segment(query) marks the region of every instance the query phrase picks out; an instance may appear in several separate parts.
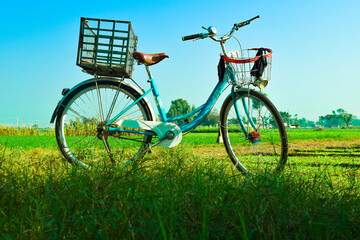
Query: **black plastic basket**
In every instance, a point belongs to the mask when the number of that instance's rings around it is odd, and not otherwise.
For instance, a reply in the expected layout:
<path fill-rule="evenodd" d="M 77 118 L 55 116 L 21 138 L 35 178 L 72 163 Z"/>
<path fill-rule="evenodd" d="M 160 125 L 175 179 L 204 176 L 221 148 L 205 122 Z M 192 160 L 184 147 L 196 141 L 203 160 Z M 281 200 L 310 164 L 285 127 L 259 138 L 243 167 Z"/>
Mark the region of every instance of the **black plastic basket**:
<path fill-rule="evenodd" d="M 84 71 L 92 75 L 105 76 L 125 77 L 130 78 L 133 70 L 134 60 L 132 53 L 136 51 L 137 37 L 132 29 L 131 22 L 127 21 L 110 20 L 87 18 L 82 17 L 81 20 L 79 41 L 77 61 L 77 65 L 83 68 Z"/>

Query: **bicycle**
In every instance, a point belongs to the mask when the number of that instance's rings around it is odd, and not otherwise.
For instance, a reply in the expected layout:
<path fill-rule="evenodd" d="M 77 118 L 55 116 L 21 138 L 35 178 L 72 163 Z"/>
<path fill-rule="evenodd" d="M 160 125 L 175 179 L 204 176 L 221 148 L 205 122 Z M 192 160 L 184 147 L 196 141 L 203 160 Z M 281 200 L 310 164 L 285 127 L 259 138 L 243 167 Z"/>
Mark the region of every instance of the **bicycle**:
<path fill-rule="evenodd" d="M 155 146 L 174 147 L 180 143 L 183 134 L 196 128 L 210 112 L 219 97 L 227 87 L 231 86 L 231 92 L 224 101 L 220 114 L 220 130 L 226 150 L 232 162 L 239 171 L 243 172 L 265 170 L 275 172 L 282 170 L 287 161 L 288 145 L 286 129 L 279 113 L 267 97 L 255 89 L 265 87 L 270 77 L 271 58 L 272 54 L 271 49 L 249 49 L 248 52 L 257 52 L 255 57 L 244 58 L 239 40 L 240 51 L 227 52 L 225 46 L 226 41 L 234 37 L 234 32 L 260 16 L 236 24 L 227 34 L 218 35 L 214 27 L 204 28 L 207 32 L 182 37 L 183 41 L 210 38 L 221 45 L 222 52 L 218 66 L 219 80 L 205 103 L 194 110 L 182 116 L 168 118 L 165 113 L 157 86 L 150 70 L 150 66 L 157 64 L 169 56 L 165 53 L 147 54 L 136 51 L 137 38 L 132 29 L 130 22 L 84 18 L 81 19 L 81 29 L 79 45 L 78 64 L 85 72 L 95 75 L 95 77 L 80 83 L 71 89 L 63 89 L 63 97 L 59 102 L 52 116 L 51 123 L 56 120 L 55 127 L 57 143 L 64 157 L 70 162 L 90 167 L 110 159 L 112 163 L 119 162 L 126 164 L 133 160 L 141 158 Z M 139 86 L 135 80 L 131 78 L 132 67 L 135 60 L 146 69 L 149 79 L 150 88 L 146 91 Z M 146 97 L 149 93 L 153 94 L 159 115 L 161 121 L 157 121 L 151 106 Z M 127 24 L 127 30 L 114 30 L 118 23 Z M 101 38 L 107 30 L 110 34 L 105 43 Z M 111 24 L 108 30 L 100 26 L 104 22 Z M 126 37 L 116 37 L 116 33 L 127 33 Z M 91 28 L 88 21 L 94 21 L 98 24 Z M 122 54 L 125 50 L 125 55 L 116 58 L 115 53 Z M 177 125 L 172 122 L 183 120 L 183 124 Z M 122 51 L 115 51 L 115 47 L 122 47 Z M 114 42 L 123 39 L 123 45 Z M 126 81 L 125 77 L 133 82 Z"/>

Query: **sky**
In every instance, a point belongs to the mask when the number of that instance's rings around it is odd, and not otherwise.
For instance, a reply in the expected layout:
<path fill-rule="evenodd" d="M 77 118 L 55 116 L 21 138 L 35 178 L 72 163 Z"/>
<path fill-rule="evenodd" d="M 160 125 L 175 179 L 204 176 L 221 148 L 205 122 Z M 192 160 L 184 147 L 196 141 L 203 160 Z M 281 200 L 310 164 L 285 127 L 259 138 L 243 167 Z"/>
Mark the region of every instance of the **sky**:
<path fill-rule="evenodd" d="M 180 98 L 186 99 L 191 105 L 199 106 L 204 103 L 217 82 L 217 66 L 221 49 L 219 44 L 209 39 L 181 42 L 181 36 L 202 32 L 201 26 L 215 26 L 218 33 L 227 33 L 234 24 L 259 15 L 260 17 L 247 26 L 237 31 L 235 36 L 240 40 L 243 48 L 264 47 L 273 49 L 272 78 L 264 91 L 280 111 L 286 111 L 316 122 L 319 116 L 328 114 L 340 108 L 360 117 L 359 73 L 360 39 L 360 20 L 358 16 L 360 0 L 325 0 L 279 1 L 261 0 L 255 1 L 235 0 L 219 1 L 176 0 L 147 1 L 143 0 L 133 1 L 26 1 L 4 1 L 1 6 L 0 57 L 0 124 L 37 124 L 41 127 L 54 126 L 49 123 L 53 111 L 61 97 L 62 88 L 70 88 L 92 76 L 82 72 L 76 64 L 80 17 L 87 17 L 131 21 L 135 33 L 139 39 L 137 47 L 138 51 L 149 53 L 165 52 L 171 57 L 151 67 L 152 72 L 159 89 L 165 110 L 169 109 L 171 101 Z M 133 77 L 145 90 L 149 88 L 144 67 L 136 65 Z M 220 110 L 222 102 L 229 92 L 224 92 L 214 108 Z M 228 50 L 234 50 L 238 48 L 234 42 L 229 42 Z"/>

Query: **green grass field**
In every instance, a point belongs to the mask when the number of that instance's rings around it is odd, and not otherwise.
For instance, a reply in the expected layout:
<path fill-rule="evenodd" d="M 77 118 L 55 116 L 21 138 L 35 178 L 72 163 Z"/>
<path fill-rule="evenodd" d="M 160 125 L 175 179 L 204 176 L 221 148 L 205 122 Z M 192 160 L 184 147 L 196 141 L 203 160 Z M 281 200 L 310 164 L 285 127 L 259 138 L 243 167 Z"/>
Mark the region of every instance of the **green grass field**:
<path fill-rule="evenodd" d="M 57 149 L 55 136 L 0 136 L 0 239 L 146 239 L 151 238 L 176 239 L 356 239 L 360 234 L 360 159 L 359 155 L 360 143 L 360 130 L 335 129 L 320 131 L 299 129 L 288 131 L 290 147 L 288 164 L 280 176 L 263 173 L 253 176 L 240 174 L 233 166 L 226 154 L 223 144 L 216 144 L 217 133 L 192 133 L 184 136 L 183 143 L 173 149 L 157 148 L 143 160 L 125 167 L 116 165 L 111 168 L 97 169 L 84 169 L 68 164 Z"/>
<path fill-rule="evenodd" d="M 360 129 L 327 129 L 323 131 L 319 131 L 312 129 L 292 129 L 288 130 L 288 134 L 289 142 L 297 141 L 312 140 L 330 140 L 343 141 L 360 140 Z M 25 149 L 38 148 L 46 148 L 57 149 L 57 145 L 56 141 L 55 136 L 0 136 L 0 144 L 9 148 L 21 148 Z M 194 145 L 211 145 L 216 144 L 217 135 L 218 135 L 217 131 L 214 127 L 210 133 L 189 133 L 184 136 L 181 144 Z"/>

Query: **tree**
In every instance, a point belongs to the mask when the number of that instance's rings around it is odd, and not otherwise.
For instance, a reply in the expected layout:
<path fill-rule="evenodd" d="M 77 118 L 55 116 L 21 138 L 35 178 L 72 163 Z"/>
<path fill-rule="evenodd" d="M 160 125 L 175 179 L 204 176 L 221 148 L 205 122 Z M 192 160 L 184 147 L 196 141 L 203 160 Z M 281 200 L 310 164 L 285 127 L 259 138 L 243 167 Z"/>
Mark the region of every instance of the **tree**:
<path fill-rule="evenodd" d="M 203 126 L 217 126 L 215 125 L 219 124 L 219 113 L 215 108 L 214 110 L 210 112 L 206 118 L 205 118 L 201 124 Z"/>
<path fill-rule="evenodd" d="M 194 105 L 191 107 L 189 103 L 185 100 L 181 98 L 180 98 L 172 101 L 171 102 L 170 108 L 169 110 L 166 114 L 166 117 L 170 118 L 179 116 L 184 115 L 196 109 Z M 178 125 L 180 125 L 185 122 L 183 120 L 180 120 L 176 121 L 177 126 Z M 189 118 L 189 122 L 190 121 L 193 119 Z"/>
<path fill-rule="evenodd" d="M 341 122 L 342 120 L 346 128 L 347 127 L 348 127 L 350 122 L 354 119 L 354 116 L 353 115 L 348 113 L 343 109 L 340 108 L 335 111 L 333 109 L 332 114 L 328 114 L 324 116 L 319 116 L 319 121 L 318 123 L 325 127 L 337 127 L 341 125 Z"/>
<path fill-rule="evenodd" d="M 353 116 L 352 123 L 353 126 L 360 126 L 360 119 L 359 119 L 355 116 Z"/>
<path fill-rule="evenodd" d="M 298 121 L 297 121 L 300 127 L 315 127 L 315 123 L 312 121 L 311 121 L 304 118 L 300 118 L 302 119 L 298 119 Z"/>
<path fill-rule="evenodd" d="M 335 115 L 333 110 L 333 114 L 328 114 L 323 117 L 323 118 L 325 122 L 325 127 L 337 127 L 338 125 L 338 118 L 336 114 Z"/>
<path fill-rule="evenodd" d="M 291 114 L 288 112 L 283 112 L 281 111 L 279 112 L 284 122 L 287 123 L 287 127 L 289 128 L 290 126 Z"/>
<path fill-rule="evenodd" d="M 347 128 L 348 126 L 349 128 L 349 124 L 353 119 L 353 115 L 348 113 L 344 113 L 342 116 L 344 122 Z"/>
<path fill-rule="evenodd" d="M 258 100 L 254 98 L 250 99 L 252 100 L 252 108 L 255 110 L 257 110 L 264 106 L 263 103 Z M 267 97 L 269 96 L 265 93 L 261 93 L 266 97 Z"/>
<path fill-rule="evenodd" d="M 344 122 L 345 126 L 348 127 L 350 122 L 352 121 L 354 117 L 353 115 L 348 113 L 343 109 L 338 109 L 337 112 L 339 113 L 340 117 Z"/>
<path fill-rule="evenodd" d="M 300 127 L 299 119 L 298 118 L 298 114 L 295 114 L 293 118 L 292 117 L 290 121 L 292 125 L 296 127 Z"/>

